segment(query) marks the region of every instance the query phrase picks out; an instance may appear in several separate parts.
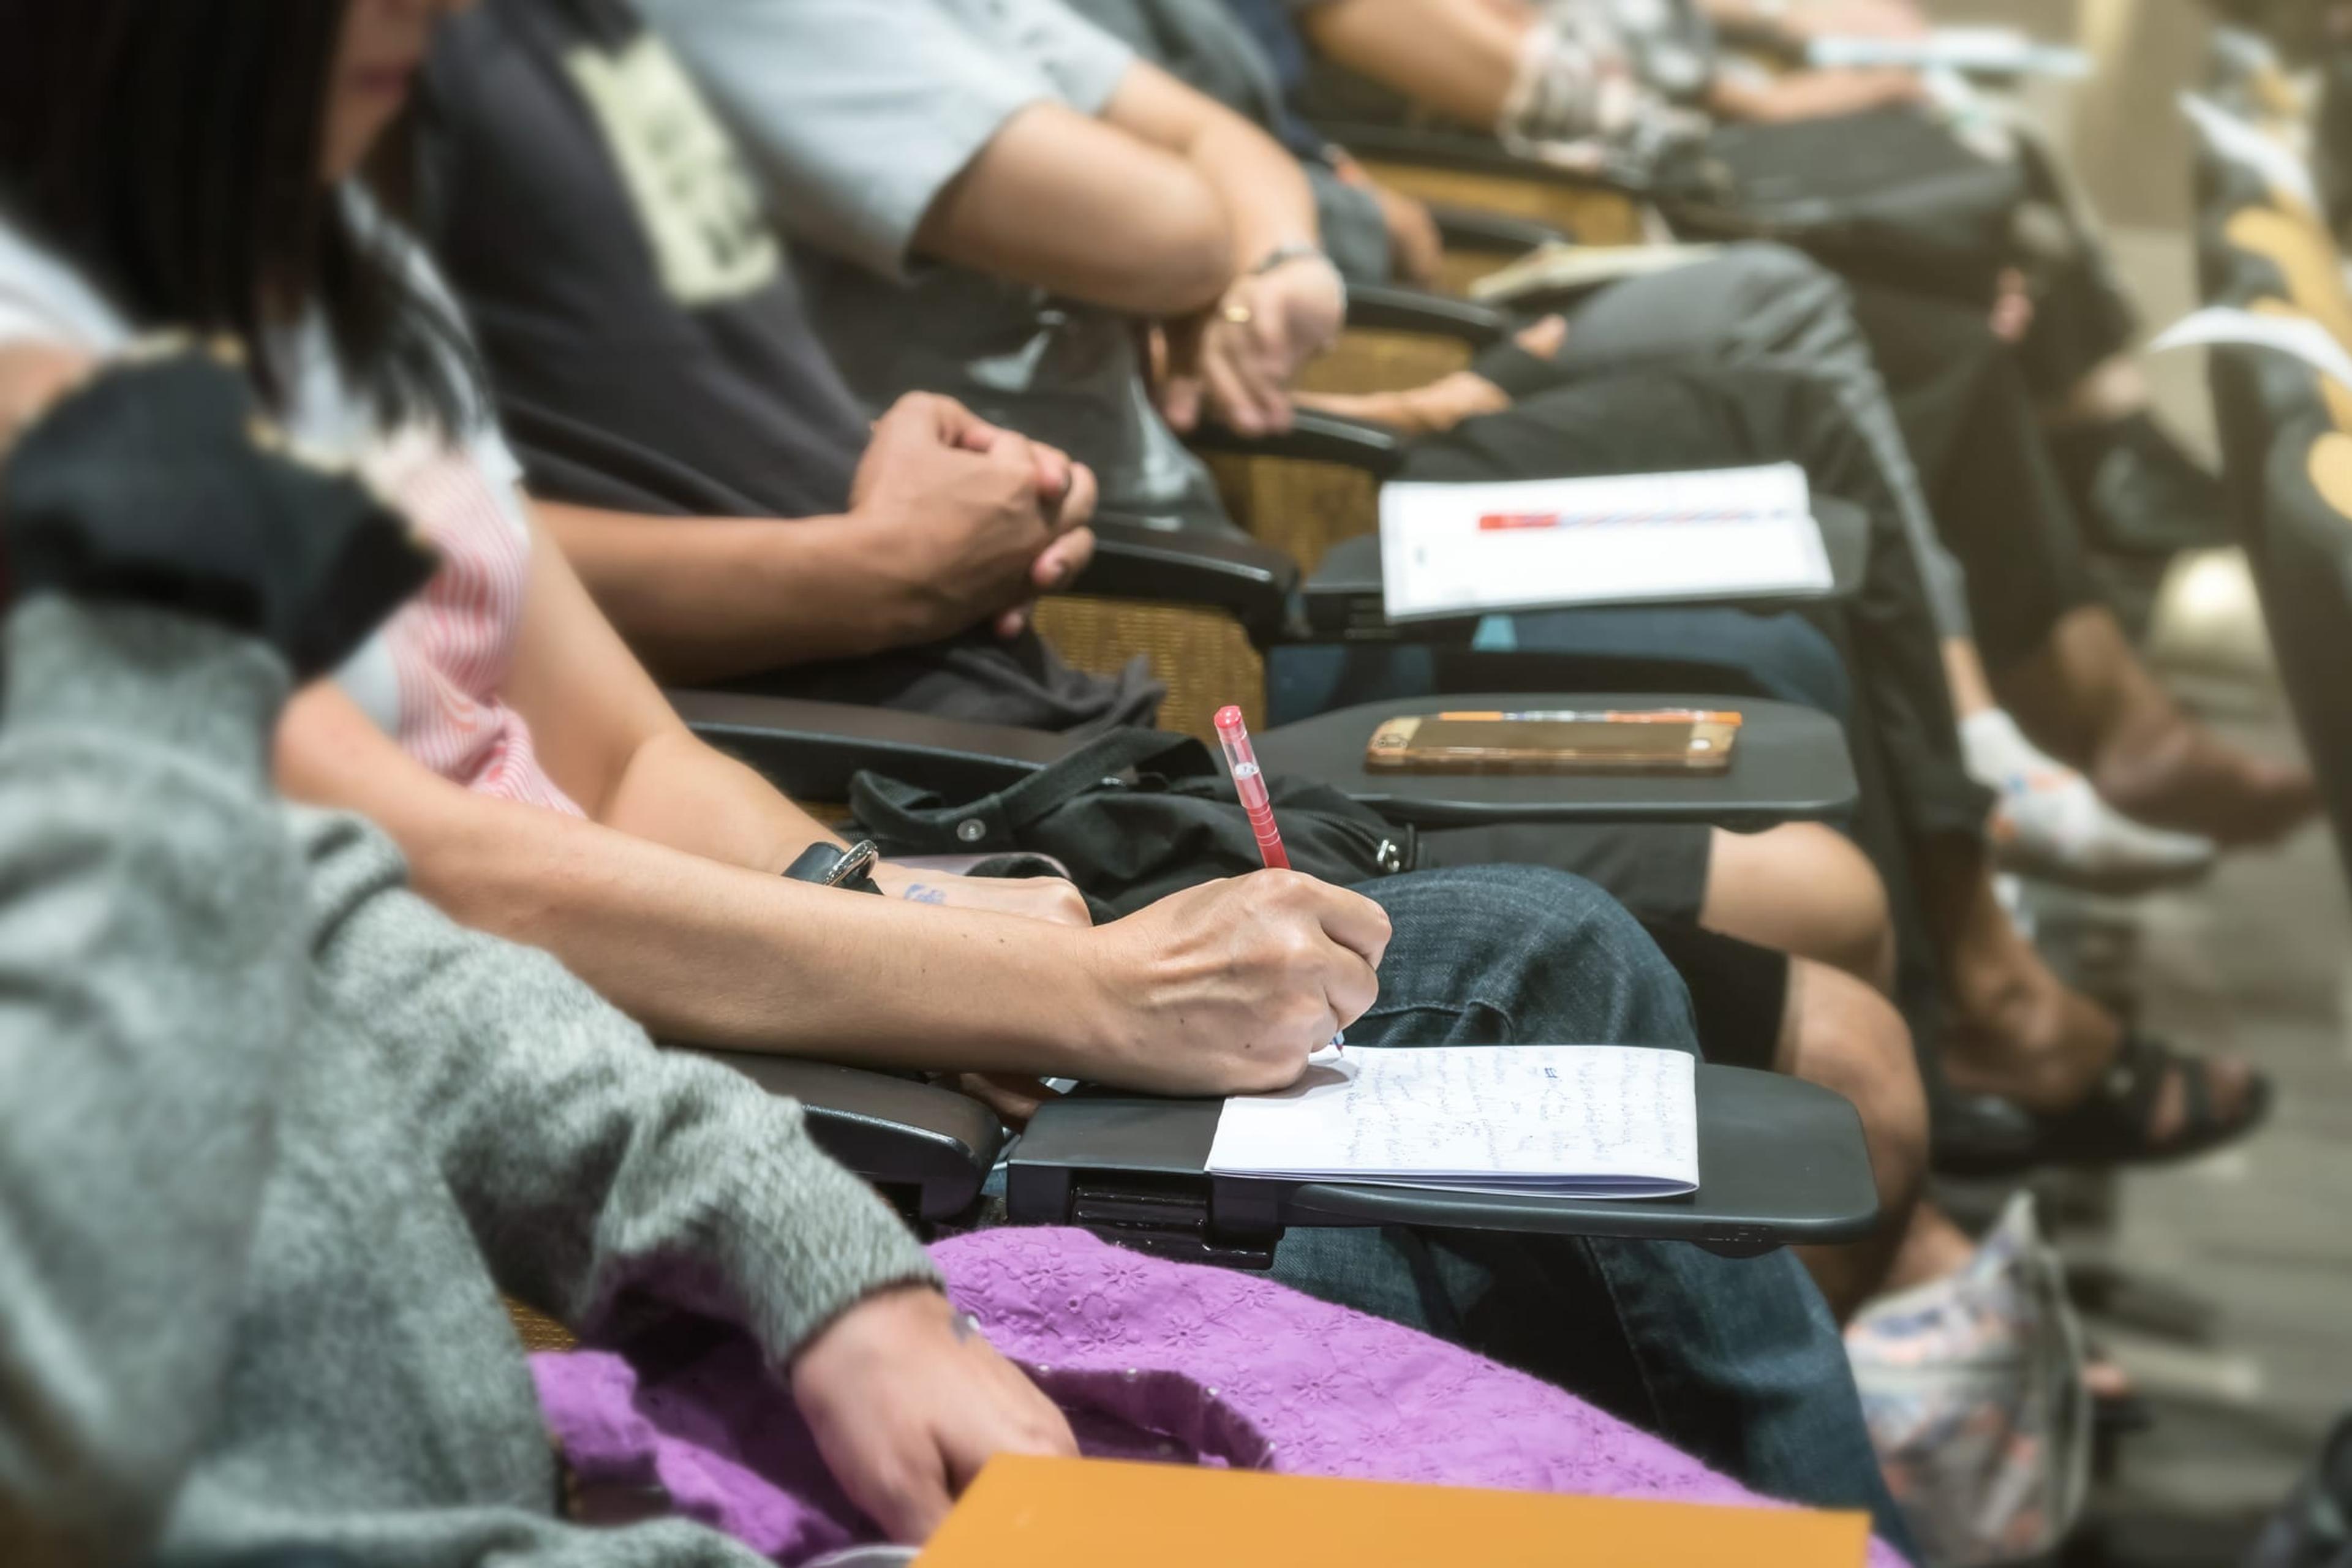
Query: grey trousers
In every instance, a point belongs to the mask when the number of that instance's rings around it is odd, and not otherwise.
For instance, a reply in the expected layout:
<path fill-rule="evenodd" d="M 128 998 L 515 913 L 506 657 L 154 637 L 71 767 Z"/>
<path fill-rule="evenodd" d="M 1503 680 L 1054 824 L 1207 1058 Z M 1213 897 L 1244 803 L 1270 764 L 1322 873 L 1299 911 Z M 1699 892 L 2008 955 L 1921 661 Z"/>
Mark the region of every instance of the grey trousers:
<path fill-rule="evenodd" d="M 1927 495 L 1866 338 L 1854 320 L 1847 284 L 1838 276 L 1795 249 L 1769 242 L 1733 244 L 1711 260 L 1625 281 L 1601 291 L 1569 312 L 1570 333 L 1555 363 L 1571 374 L 1601 374 L 1659 362 L 1696 360 L 1775 368 L 1814 375 L 1831 385 L 1881 468 L 1916 558 L 1940 639 L 1971 636 L 1965 574 L 1939 537 Z"/>

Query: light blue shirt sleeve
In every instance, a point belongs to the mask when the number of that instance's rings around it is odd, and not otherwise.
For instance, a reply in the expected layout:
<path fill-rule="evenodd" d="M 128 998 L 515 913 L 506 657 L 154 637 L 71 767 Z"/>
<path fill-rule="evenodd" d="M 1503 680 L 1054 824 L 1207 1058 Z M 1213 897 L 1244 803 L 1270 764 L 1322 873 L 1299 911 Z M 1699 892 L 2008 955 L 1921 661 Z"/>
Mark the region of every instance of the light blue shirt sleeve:
<path fill-rule="evenodd" d="M 1057 101 L 1091 116 L 1106 106 L 1133 62 L 1131 49 L 1053 0 L 639 0 L 641 9 L 728 119 L 769 184 L 780 219 L 794 239 L 895 278 L 904 276 L 915 231 L 939 195 L 1016 112 L 1038 101 Z"/>

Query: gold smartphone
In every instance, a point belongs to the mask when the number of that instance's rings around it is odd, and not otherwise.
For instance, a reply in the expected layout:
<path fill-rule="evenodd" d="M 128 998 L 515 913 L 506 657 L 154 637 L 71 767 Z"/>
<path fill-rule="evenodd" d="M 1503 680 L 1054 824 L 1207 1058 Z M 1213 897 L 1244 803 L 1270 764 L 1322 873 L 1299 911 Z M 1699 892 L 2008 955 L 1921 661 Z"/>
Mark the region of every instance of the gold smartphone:
<path fill-rule="evenodd" d="M 1433 773 L 1506 772 L 1570 775 L 1585 773 L 1722 773 L 1728 770 L 1743 716 L 1736 711 L 1661 710 L 1577 711 L 1450 711 L 1386 720 L 1374 731 L 1366 749 L 1366 766 L 1372 770 Z"/>

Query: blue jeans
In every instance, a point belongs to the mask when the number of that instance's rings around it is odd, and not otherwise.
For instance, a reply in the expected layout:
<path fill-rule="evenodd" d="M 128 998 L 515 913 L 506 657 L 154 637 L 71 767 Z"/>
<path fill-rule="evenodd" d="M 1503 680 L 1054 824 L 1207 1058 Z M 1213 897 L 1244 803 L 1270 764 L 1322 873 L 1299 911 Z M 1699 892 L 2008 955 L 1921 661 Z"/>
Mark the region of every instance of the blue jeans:
<path fill-rule="evenodd" d="M 1300 1229 L 1288 1232 L 1277 1249 L 1274 1276 L 1301 1291 L 1429 1331 L 1569 1389 L 1769 1495 L 1816 1506 L 1867 1509 L 1881 1537 L 1901 1548 L 1907 1539 L 1877 1469 L 1840 1334 L 1810 1279 L 1789 1252 L 1730 1260 L 1687 1244 L 1426 1230 Z M 1687 995 L 1679 978 L 1629 915 L 1595 887 L 1561 872 L 1488 866 L 1402 876 L 1359 888 L 1389 910 L 1396 933 L 1381 966 L 1379 1002 L 1348 1034 L 1362 1045 L 1595 1043 L 1697 1048 Z"/>

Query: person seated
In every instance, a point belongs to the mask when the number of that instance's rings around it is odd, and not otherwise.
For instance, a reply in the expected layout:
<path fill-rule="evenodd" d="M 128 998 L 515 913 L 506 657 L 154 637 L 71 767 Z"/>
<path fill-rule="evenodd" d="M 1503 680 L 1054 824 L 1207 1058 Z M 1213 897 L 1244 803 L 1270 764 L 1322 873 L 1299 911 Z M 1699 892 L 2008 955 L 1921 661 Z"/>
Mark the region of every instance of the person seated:
<path fill-rule="evenodd" d="M 917 385 L 971 394 L 982 414 L 1069 448 L 1098 471 L 1105 496 L 1159 489 L 1164 472 L 1130 456 L 1168 444 L 1134 358 L 1132 313 L 1182 310 L 1171 339 L 1217 343 L 1204 389 L 1179 352 L 1161 402 L 1180 426 L 1208 407 L 1263 429 L 1265 394 L 1232 367 L 1270 374 L 1303 353 L 1288 294 L 1332 289 L 1328 262 L 1294 250 L 1315 216 L 1305 181 L 1271 139 L 1169 79 L 1051 0 L 1002 5 L 897 0 L 888 30 L 874 27 L 871 8 L 741 0 L 709 5 L 653 0 L 642 8 L 731 121 L 795 236 L 828 254 L 802 260 L 814 315 L 853 387 L 872 405 Z M 1519 479 L 1785 460 L 1801 463 L 1819 489 L 1863 503 L 1874 523 L 1870 567 L 1852 619 L 1857 744 L 1885 748 L 1890 784 L 1863 830 L 1883 876 L 1918 883 L 1930 951 L 1961 1019 L 1946 1044 L 1955 1084 L 2025 1108 L 2042 1157 L 2095 1162 L 2176 1157 L 2244 1135 L 2264 1111 L 2264 1087 L 2239 1063 L 2213 1064 L 2127 1033 L 2108 1012 L 2063 985 L 2019 934 L 1995 898 L 1983 843 L 1985 795 L 1969 776 L 1895 471 L 1838 389 L 1785 363 L 1711 370 L 1704 362 L 1555 383 L 1552 366 L 1532 368 L 1540 395 L 1408 448 L 1405 477 L 1435 479 Z M 1182 149 L 1252 145 L 1245 181 L 1210 166 L 1204 198 L 1235 216 L 1192 237 L 1212 248 L 1246 232 L 1213 309 L 1187 300 L 1155 305 L 1133 293 L 1160 274 L 1094 237 L 1167 227 L 1202 205 L 1158 202 L 1153 182 L 1185 174 Z M 1204 476 L 1165 493 L 1221 526 Z M 1730 664 L 1761 661 L 1743 617 L 1727 616 Z M 1398 696 L 1384 669 L 1368 688 L 1330 689 L 1331 701 Z M 792 62 L 814 57 L 834 67 L 813 80 L 793 78 Z"/>
<path fill-rule="evenodd" d="M 665 222 L 658 201 L 681 183 L 649 185 L 625 176 L 642 114 L 581 89 L 571 62 L 588 47 L 614 61 L 657 49 L 619 6 L 497 3 L 448 30 L 426 75 L 432 247 L 474 321 L 536 500 L 551 515 L 590 523 L 612 552 L 596 596 L 650 658 L 721 646 L 736 616 L 748 629 L 789 622 L 806 586 L 788 578 L 755 596 L 736 592 L 745 566 L 791 530 L 761 519 L 840 504 L 839 495 L 809 495 L 811 479 L 908 461 L 894 426 L 960 415 L 929 395 L 910 395 L 882 417 L 874 447 L 859 455 L 864 426 L 783 275 L 781 238 L 753 222 L 756 200 L 728 198 L 736 225 Z M 1518 850 L 1575 869 L 1564 844 L 1654 846 L 1640 905 L 1692 985 L 1715 1059 L 1792 1069 L 1846 1093 L 1863 1108 L 1891 1223 L 1881 1244 L 1812 1260 L 1834 1306 L 1848 1307 L 1876 1280 L 1917 1187 L 1923 1135 L 1916 1068 L 1901 1022 L 1868 993 L 1887 981 L 1884 904 L 1864 865 L 1813 826 L 1748 837 L 1686 828 L 1544 834 L 1549 848 L 1515 834 L 1491 858 Z M 762 686 L 968 713 L 1052 658 L 1030 635 L 1008 642 L 987 634 L 952 645 L 774 672 Z M 658 236 L 723 237 L 730 251 L 772 258 L 725 298 L 688 306 L 665 285 Z M 1795 963 L 1706 939 L 1691 918 L 1782 939 L 1810 956 Z M 1487 836 L 1437 831 L 1421 840 L 1458 864 Z M 695 189 L 722 193 L 748 175 L 715 160 Z M 883 560 L 893 538 L 851 531 L 840 538 Z M 1806 886 L 1807 894 L 1739 899 L 1731 889 Z M 732 526 L 666 512 L 751 512 Z M 698 107 L 689 97 L 666 111 L 672 127 Z M 1015 716 L 1038 723 L 1061 718 L 1042 705 Z M 632 615 L 652 596 L 665 605 L 656 619 Z M 1801 862 L 1809 840 L 1838 858 Z M 613 243 L 622 231 L 647 236 L 646 247 Z M 838 578 L 824 614 L 844 614 Z M 677 345 L 660 356 L 640 351 L 647 340 Z M 713 122 L 694 144 L 724 141 Z M 1090 684 L 1065 670 L 1065 692 Z M 985 662 L 993 677 L 959 682 Z M 808 430 L 841 432 L 827 447 Z"/>
<path fill-rule="evenodd" d="M 1134 1457 L 1134 1380 L 1066 1376 L 1101 1352 L 1072 1288 L 1122 1298 L 1119 1362 L 1228 1395 L 1209 1427 L 1254 1433 L 1258 1447 L 1204 1438 L 1192 1458 L 1255 1468 L 1735 1502 L 1754 1495 L 1554 1389 L 1402 1330 L 1214 1270 L 1123 1256 L 1081 1232 L 1035 1228 L 963 1237 L 929 1258 L 876 1195 L 815 1149 L 798 1107 L 719 1067 L 667 1052 L 547 957 L 458 928 L 402 888 L 398 851 L 358 819 L 287 807 L 269 786 L 270 735 L 291 684 L 335 664 L 434 564 L 401 521 L 358 482 L 292 456 L 238 368 L 184 353 L 58 389 L 47 367 L 0 349 L 0 403 L 24 428 L 0 456 L 5 717 L 0 723 L 0 1340 L 15 1348 L 0 1427 L 0 1534 L 27 1568 L 100 1563 L 376 1568 L 423 1562 L 743 1568 L 810 1549 L 645 1514 L 648 1452 L 614 1452 L 645 1415 L 593 1395 L 649 1363 L 589 1353 L 528 1369 L 501 1292 L 630 1349 L 724 1333 L 725 1398 L 794 1461 L 724 1473 L 759 1483 L 762 1524 L 797 1508 L 838 1539 L 924 1540 L 992 1456 L 1080 1451 Z M 589 1510 L 604 1482 L 626 1484 L 637 1521 L 616 1528 Z M 710 1443 L 711 1426 L 656 1417 L 668 1441 Z M 707 1404 L 684 1378 L 659 1409 Z"/>
<path fill-rule="evenodd" d="M 238 5 L 160 29 L 122 25 L 131 0 L 8 16 L 11 36 L 37 41 L 0 76 L 0 344 L 62 373 L 124 350 L 135 327 L 170 321 L 236 339 L 303 450 L 352 455 L 445 554 L 443 569 L 376 638 L 292 700 L 277 739 L 279 779 L 299 798 L 366 812 L 401 846 L 421 893 L 467 924 L 544 948 L 639 1023 L 665 1038 L 915 1070 L 1075 1077 L 1150 1092 L 1215 1095 L 1286 1085 L 1342 1025 L 1359 1044 L 1635 1042 L 1694 1050 L 1689 998 L 1638 926 L 1587 882 L 1530 868 L 1479 868 L 1387 877 L 1356 892 L 1276 871 L 1201 885 L 1096 929 L 1069 884 L 884 873 L 901 898 L 867 897 L 780 876 L 810 845 L 840 841 L 753 773 L 695 739 L 531 522 L 457 319 L 427 261 L 353 177 L 399 110 L 445 7 L 349 0 L 330 28 Z M 1831 1318 L 1793 1258 L 1727 1260 L 1688 1246 L 1407 1232 L 1294 1235 L 1276 1256 L 1278 1275 L 1495 1346 L 1553 1381 L 1573 1384 L 1766 1489 L 1811 1501 L 1861 1504 L 1891 1521 Z M 202 141 L 202 201 L 151 203 L 142 179 Z M 291 105 L 271 118 L 180 119 L 212 114 L 220 100 Z M 319 193 L 289 212 L 271 192 Z"/>
<path fill-rule="evenodd" d="M 432 569 L 403 523 L 358 484 L 292 460 L 257 422 L 245 374 L 193 355 L 104 374 L 39 417 L 56 378 L 0 349 L 13 443 L 0 457 L 0 543 L 7 568 L 5 725 L 0 725 L 0 1148 L 5 1151 L 0 1333 L 14 1349 L 0 1434 L 0 1532 L 28 1564 L 210 1559 L 305 1538 L 351 1546 L 367 1561 L 588 1561 L 593 1539 L 555 1520 L 556 1469 L 501 1289 L 585 1327 L 626 1297 L 726 1316 L 754 1334 L 855 1498 L 919 1531 L 992 1452 L 1071 1452 L 1063 1415 L 950 1310 L 932 1263 L 876 1195 L 815 1149 L 797 1107 L 711 1065 L 665 1054 L 546 957 L 462 931 L 400 889 L 399 855 L 381 834 L 348 816 L 289 812 L 270 785 L 270 735 L 290 684 L 331 665 Z M 635 1563 L 712 1562 L 688 1534 L 654 1528 L 635 1540 Z M 46 43 L 16 12 L 9 37 Z"/>
<path fill-rule="evenodd" d="M 1527 337 L 1559 371 L 1547 381 L 1696 356 L 1797 365 L 1832 381 L 1888 475 L 1929 598 L 1970 772 L 1996 792 L 1995 845 L 2011 868 L 2115 891 L 2201 873 L 2217 847 L 2273 837 L 2314 808 L 2308 769 L 2272 766 L 2226 748 L 2192 722 L 2147 672 L 2095 588 L 2079 527 L 2004 341 L 1981 316 L 1947 300 L 1877 284 L 1842 285 L 1820 265 L 1779 246 L 1748 244 L 1675 274 L 1593 290 Z M 1073 0 L 1073 8 L 1291 146 L 1314 141 L 1284 92 L 1283 53 L 1299 50 L 1296 33 L 1254 31 L 1221 0 Z M 1298 153 L 1315 186 L 1325 246 L 1350 280 L 1385 281 L 1417 268 L 1433 276 L 1443 251 L 1426 208 L 1380 187 L 1328 143 Z M 1496 407 L 1494 384 L 1475 373 L 1394 395 L 1307 398 L 1308 404 L 1423 435 Z M 2006 700 L 2065 762 L 2043 753 L 2000 706 Z M 1906 8 L 1891 5 L 1882 26 L 1899 26 Z"/>
<path fill-rule="evenodd" d="M 602 244 L 618 221 L 663 235 L 730 233 L 735 253 L 769 255 L 764 233 L 741 239 L 742 203 L 725 198 L 737 230 L 651 219 L 638 212 L 646 196 L 591 160 L 629 128 L 598 98 L 581 101 L 567 72 L 527 68 L 534 35 L 568 23 L 528 6 L 499 9 L 473 26 L 512 36 L 478 50 L 448 49 L 434 74 L 437 121 L 446 127 L 446 154 L 434 162 L 445 201 L 433 233 L 475 318 L 540 498 L 592 504 L 547 509 L 603 605 L 664 673 L 688 677 L 773 657 L 776 628 L 796 623 L 795 582 L 840 580 L 769 571 L 802 559 L 771 546 L 786 532 L 625 513 L 723 510 L 761 519 L 840 502 L 796 490 L 811 466 L 783 468 L 763 429 L 840 392 L 807 339 L 807 321 L 769 257 L 766 283 L 686 309 L 636 255 Z M 1549 836 L 1553 845 L 1589 844 L 1591 855 L 1555 847 L 1546 863 L 1598 869 L 1600 850 L 1630 837 L 1662 846 L 1641 897 L 1643 912 L 1715 924 L 1884 982 L 1885 924 L 1867 872 L 1814 828 L 1744 837 L 1679 828 Z M 1011 706 L 1030 683 L 1012 665 L 1046 671 L 1056 693 L 1081 686 L 1032 644 L 989 649 L 981 637 L 952 647 L 829 663 L 761 685 L 805 694 L 911 703 L 941 712 L 1068 726 L 1048 703 Z M 670 381 L 651 391 L 652 368 L 610 323 L 659 316 L 684 357 L 665 362 Z M 539 262 L 548 235 L 577 236 L 557 288 Z M 1804 904 L 1735 892 L 1795 883 L 1817 895 Z M 1125 324 L 1092 322 L 1085 330 L 1123 346 Z M 585 373 L 629 352 L 628 374 Z M 593 287 L 604 308 L 581 312 L 572 303 Z M 529 242 L 504 226 L 528 212 Z M 829 465 L 838 474 L 853 468 L 846 452 Z M 714 175 L 700 188 L 726 192 L 727 179 Z M 845 406 L 834 427 L 859 427 Z M 841 593 L 815 620 L 841 611 Z M 884 474 L 879 447 L 866 459 Z"/>
<path fill-rule="evenodd" d="M 1919 78 L 1903 70 L 1792 70 L 1773 77 L 1718 68 L 1708 26 L 1689 1 L 1634 7 L 1600 0 L 1293 0 L 1292 8 L 1316 58 L 1345 77 L 1552 159 L 1622 165 L 1638 184 L 1666 145 L 1702 133 L 1711 118 L 1775 121 L 1844 115 L 1920 99 Z M 2157 421 L 2147 380 L 2134 355 L 2137 320 L 2095 221 L 2055 156 L 2026 125 L 1994 113 L 2037 209 L 2044 257 L 2034 276 L 2002 268 L 1984 304 L 2011 331 L 2072 502 L 2095 537 L 2124 551 L 2155 552 L 2226 542 L 2226 504 L 2218 481 Z M 1706 0 L 1704 9 L 1736 32 L 1793 54 L 1813 38 L 1853 26 L 1882 34 L 1906 29 L 1909 6 L 1829 3 L 1759 8 L 1748 0 Z M 1334 91 L 1301 70 L 1307 105 L 1346 119 L 1369 114 L 1360 91 Z M 1264 0 L 1225 0 L 1273 32 L 1292 25 Z M 1892 263 L 1881 270 L 1907 286 L 1911 268 Z"/>
<path fill-rule="evenodd" d="M 1744 0 L 1673 0 L 1636 6 L 1602 0 L 1507 0 L 1501 4 L 1454 5 L 1444 0 L 1291 0 L 1318 56 L 1468 129 L 1494 130 L 1514 146 L 1590 142 L 1596 149 L 1652 151 L 1714 119 L 1775 122 L 1825 118 L 1918 100 L 1925 91 L 1916 74 L 1901 69 L 1794 68 L 1769 73 L 1745 68 L 1719 50 L 1716 28 L 1778 53 L 1799 54 L 1811 38 L 1838 30 L 1823 6 L 1782 6 L 1777 18 Z M 1902 6 L 1841 7 L 1881 33 L 1907 30 Z M 1339 83 L 1318 83 L 1321 95 L 1360 103 Z M 1416 54 L 1399 46 L 1416 36 L 1428 45 Z"/>

